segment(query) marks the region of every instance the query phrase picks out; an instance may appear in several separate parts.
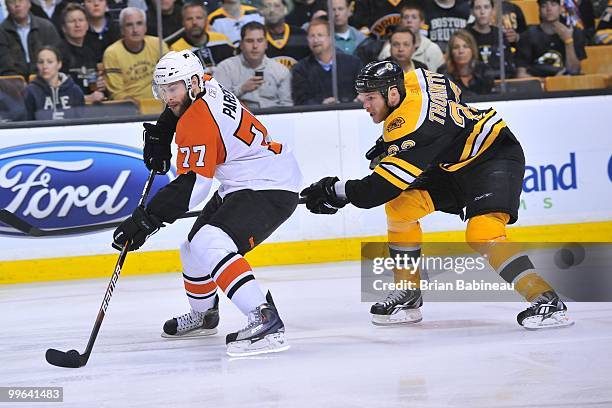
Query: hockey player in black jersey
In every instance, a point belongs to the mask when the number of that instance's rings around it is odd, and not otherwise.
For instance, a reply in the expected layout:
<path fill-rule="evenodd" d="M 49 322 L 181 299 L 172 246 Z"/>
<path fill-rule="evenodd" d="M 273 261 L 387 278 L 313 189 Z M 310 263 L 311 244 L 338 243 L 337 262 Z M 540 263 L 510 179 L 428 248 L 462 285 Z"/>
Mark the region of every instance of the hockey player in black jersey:
<path fill-rule="evenodd" d="M 443 75 L 420 69 L 404 74 L 399 66 L 391 61 L 371 62 L 363 68 L 356 81 L 356 89 L 374 123 L 383 123 L 383 138 L 367 156 L 385 155 L 369 176 L 359 180 L 340 180 L 336 177 L 326 177 L 300 192 L 310 212 L 321 214 L 333 214 L 349 203 L 360 208 L 370 208 L 385 204 L 390 256 L 416 259 L 420 257 L 422 234 L 419 219 L 435 211 L 460 214 L 467 220 L 466 242 L 485 257 L 504 280 L 515 285 L 516 290 L 532 305 L 517 316 L 518 323 L 528 329 L 565 326 L 572 324 L 566 315 L 566 307 L 549 284 L 538 275 L 530 259 L 514 245 L 507 245 L 506 224 L 516 223 L 525 164 L 521 146 L 500 115 L 493 109 L 479 110 L 462 103 L 459 87 Z M 415 290 L 395 290 L 383 301 L 371 307 L 372 323 L 385 325 L 420 321 L 422 300 L 419 288 L 419 274 L 395 269 L 395 280 L 411 283 Z"/>

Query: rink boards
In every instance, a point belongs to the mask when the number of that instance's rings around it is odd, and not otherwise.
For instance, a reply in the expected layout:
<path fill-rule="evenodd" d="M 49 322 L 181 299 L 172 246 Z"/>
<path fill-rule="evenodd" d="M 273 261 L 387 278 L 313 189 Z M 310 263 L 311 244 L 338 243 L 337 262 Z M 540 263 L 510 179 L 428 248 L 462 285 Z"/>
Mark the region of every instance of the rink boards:
<path fill-rule="evenodd" d="M 495 107 L 524 146 L 527 163 L 519 221 L 510 232 L 513 239 L 535 241 L 609 241 L 612 236 L 612 141 L 609 129 L 612 100 L 610 96 L 583 97 L 474 104 L 480 108 Z M 2 130 L 0 141 L 0 207 L 7 207 L 33 224 L 46 229 L 113 221 L 127 216 L 136 204 L 147 171 L 140 161 L 142 123 L 113 124 Z M 293 150 L 304 174 L 304 186 L 324 176 L 335 175 L 342 179 L 364 177 L 369 171 L 363 155 L 381 133 L 381 126 L 372 124 L 368 115 L 362 110 L 346 110 L 268 115 L 261 118 L 273 138 Z M 347 207 L 334 216 L 315 216 L 301 208 L 264 244 L 248 256 L 253 265 L 266 265 L 323 262 L 358 259 L 360 241 L 383 240 L 386 232 L 384 209 L 361 210 Z M 112 231 L 57 238 L 27 238 L 11 235 L 10 228 L 0 228 L 0 283 L 9 283 L 108 276 L 117 257 L 110 246 Z M 177 249 L 191 227 L 193 219 L 180 221 L 162 230 L 149 240 L 141 252 L 129 255 L 124 273 L 135 274 L 180 270 Z M 427 239 L 441 241 L 462 241 L 465 225 L 457 216 L 434 214 L 425 218 L 422 223 Z M 169 180 L 161 177 L 156 189 Z"/>

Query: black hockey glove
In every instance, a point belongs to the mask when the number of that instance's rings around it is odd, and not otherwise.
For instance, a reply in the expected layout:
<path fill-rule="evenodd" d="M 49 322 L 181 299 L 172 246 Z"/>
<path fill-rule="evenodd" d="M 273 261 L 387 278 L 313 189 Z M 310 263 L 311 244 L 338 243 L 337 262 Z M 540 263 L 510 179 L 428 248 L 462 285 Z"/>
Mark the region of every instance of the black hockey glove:
<path fill-rule="evenodd" d="M 152 170 L 161 175 L 166 174 L 170 168 L 170 160 L 172 156 L 171 151 L 171 146 L 173 134 L 170 134 L 158 125 L 150 123 L 144 123 L 143 140 L 144 138 L 143 158 L 147 169 Z"/>
<path fill-rule="evenodd" d="M 308 210 L 315 214 L 334 214 L 348 203 L 348 200 L 338 197 L 334 188 L 334 184 L 340 180 L 336 177 L 326 177 L 313 184 L 301 191 L 300 195 L 305 203 Z"/>
<path fill-rule="evenodd" d="M 366 159 L 370 160 L 369 169 L 373 170 L 386 155 L 385 145 L 384 140 L 382 135 L 376 141 L 374 146 L 369 149 L 365 155 Z"/>
<path fill-rule="evenodd" d="M 150 236 L 157 232 L 160 228 L 164 226 L 162 222 L 156 217 L 148 212 L 143 207 L 138 206 L 132 215 L 120 224 L 113 234 L 113 249 L 121 250 L 127 241 L 131 241 L 129 249 L 131 251 L 139 249 Z"/>

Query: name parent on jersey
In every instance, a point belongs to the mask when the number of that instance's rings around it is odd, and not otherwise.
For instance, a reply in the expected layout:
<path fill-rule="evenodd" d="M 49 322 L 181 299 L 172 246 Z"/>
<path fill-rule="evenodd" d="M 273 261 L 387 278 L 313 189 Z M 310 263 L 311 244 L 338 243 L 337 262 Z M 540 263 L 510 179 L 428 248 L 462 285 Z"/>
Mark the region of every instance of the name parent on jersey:
<path fill-rule="evenodd" d="M 152 235 L 165 225 L 172 223 L 181 215 L 199 205 L 208 195 L 214 177 L 221 183 L 219 188 L 205 206 L 180 248 L 182 276 L 190 311 L 164 322 L 162 338 L 186 338 L 216 334 L 219 317 L 217 288 L 221 289 L 248 319 L 247 327 L 226 336 L 227 352 L 231 357 L 283 351 L 289 348 L 284 325 L 270 294 L 264 295 L 244 255 L 269 237 L 294 211 L 298 203 L 298 192 L 301 185 L 301 174 L 291 150 L 271 140 L 265 126 L 243 106 L 239 104 L 236 96 L 205 73 L 201 61 L 190 51 L 171 51 L 160 60 L 155 69 L 153 90 L 156 97 L 163 100 L 167 106 L 155 125 L 145 123 L 144 162 L 150 170 L 164 174 L 170 169 L 171 145 L 174 133 L 177 146 L 177 178 L 157 192 L 145 208 L 139 207 L 114 233 L 114 248 L 120 248 L 129 241 L 131 250 L 136 250 Z"/>

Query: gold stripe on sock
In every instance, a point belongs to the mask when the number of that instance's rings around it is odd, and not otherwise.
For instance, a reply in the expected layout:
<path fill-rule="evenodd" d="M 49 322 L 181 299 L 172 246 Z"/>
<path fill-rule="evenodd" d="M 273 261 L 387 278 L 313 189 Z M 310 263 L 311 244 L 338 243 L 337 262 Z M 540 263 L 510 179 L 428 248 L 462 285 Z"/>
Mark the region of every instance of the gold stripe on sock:
<path fill-rule="evenodd" d="M 515 284 L 515 288 L 527 301 L 532 302 L 536 298 L 545 292 L 549 291 L 553 291 L 553 289 L 545 280 L 535 273 L 531 273 L 520 278 Z"/>

